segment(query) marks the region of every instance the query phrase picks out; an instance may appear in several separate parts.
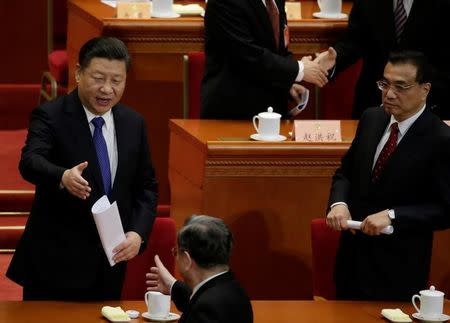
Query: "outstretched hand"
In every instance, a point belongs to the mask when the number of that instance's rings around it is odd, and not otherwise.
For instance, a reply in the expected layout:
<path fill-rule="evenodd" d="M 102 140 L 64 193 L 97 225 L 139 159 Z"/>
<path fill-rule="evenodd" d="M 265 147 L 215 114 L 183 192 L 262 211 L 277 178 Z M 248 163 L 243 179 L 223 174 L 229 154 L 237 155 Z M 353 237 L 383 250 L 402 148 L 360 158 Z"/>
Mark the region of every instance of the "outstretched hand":
<path fill-rule="evenodd" d="M 306 56 L 301 59 L 304 67 L 303 73 L 304 72 L 303 80 L 309 83 L 315 84 L 316 85 L 320 87 L 322 87 L 328 82 L 327 75 L 327 70 L 321 67 L 318 62 L 312 60 L 310 56 Z"/>
<path fill-rule="evenodd" d="M 155 255 L 154 259 L 156 267 L 150 267 L 150 272 L 146 274 L 146 283 L 148 291 L 158 291 L 166 295 L 170 294 L 171 287 L 176 280 L 172 275 L 166 268 L 161 261 L 158 255 Z"/>
<path fill-rule="evenodd" d="M 331 69 L 335 66 L 336 63 L 337 53 L 333 47 L 329 47 L 327 51 L 324 51 L 318 54 L 316 54 L 316 59 L 315 57 L 314 62 L 318 63 L 321 67 L 323 70 L 327 71 Z"/>
<path fill-rule="evenodd" d="M 82 176 L 82 172 L 86 169 L 88 165 L 87 161 L 79 164 L 70 169 L 65 170 L 61 179 L 61 183 L 66 190 L 71 194 L 83 200 L 89 197 L 91 190 L 89 184 Z"/>

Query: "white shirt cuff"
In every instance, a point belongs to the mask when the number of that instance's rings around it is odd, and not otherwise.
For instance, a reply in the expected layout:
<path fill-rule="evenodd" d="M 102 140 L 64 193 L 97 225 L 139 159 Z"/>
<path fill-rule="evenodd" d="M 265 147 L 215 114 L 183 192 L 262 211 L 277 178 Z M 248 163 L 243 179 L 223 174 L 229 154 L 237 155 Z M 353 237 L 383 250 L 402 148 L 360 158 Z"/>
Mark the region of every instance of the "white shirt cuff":
<path fill-rule="evenodd" d="M 330 209 L 334 207 L 334 206 L 341 205 L 345 205 L 348 209 L 348 207 L 347 203 L 343 202 L 337 202 L 333 203 L 330 207 Z"/>
<path fill-rule="evenodd" d="M 299 61 L 298 62 L 299 70 L 297 76 L 295 80 L 295 82 L 301 82 L 303 80 L 304 74 L 304 66 L 303 62 Z"/>

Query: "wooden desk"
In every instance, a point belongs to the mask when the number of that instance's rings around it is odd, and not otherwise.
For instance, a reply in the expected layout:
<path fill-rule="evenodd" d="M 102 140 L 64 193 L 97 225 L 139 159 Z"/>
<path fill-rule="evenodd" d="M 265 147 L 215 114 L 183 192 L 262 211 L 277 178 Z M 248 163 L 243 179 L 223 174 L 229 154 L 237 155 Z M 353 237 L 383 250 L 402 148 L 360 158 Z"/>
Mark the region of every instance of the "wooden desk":
<path fill-rule="evenodd" d="M 344 142 L 333 144 L 305 144 L 288 141 L 277 143 L 254 142 L 249 140 L 249 135 L 255 132 L 250 121 L 176 120 L 170 120 L 170 133 L 169 177 L 172 197 L 171 215 L 179 228 L 187 216 L 194 214 L 206 214 L 223 218 L 230 227 L 235 236 L 232 264 L 233 269 L 253 299 L 308 299 L 312 297 L 310 226 L 311 219 L 325 216 L 332 175 L 350 144 L 356 130 L 357 122 L 352 120 L 341 121 Z M 450 267 L 448 259 L 448 247 L 450 243 L 450 230 L 435 233 L 430 283 L 450 295 Z M 281 133 L 287 136 L 293 124 L 286 120 L 282 125 Z"/>
<path fill-rule="evenodd" d="M 183 70 L 183 55 L 191 51 L 203 51 L 204 34 L 202 17 L 171 19 L 125 20 L 114 18 L 115 9 L 103 4 L 98 0 L 68 0 L 68 33 L 67 42 L 69 61 L 69 88 L 75 88 L 74 72 L 79 48 L 90 38 L 101 35 L 115 36 L 123 40 L 128 47 L 132 56 L 132 66 L 127 78 L 127 88 L 124 95 L 123 102 L 131 106 L 143 115 L 147 121 L 153 159 L 160 184 L 160 203 L 169 204 L 169 190 L 167 178 L 168 138 L 168 118 L 183 118 L 182 90 Z M 297 56 L 314 53 L 325 48 L 334 41 L 347 25 L 346 20 L 325 20 L 312 18 L 312 12 L 318 11 L 316 1 L 302 1 L 302 12 L 305 19 L 290 22 L 291 50 Z M 315 118 L 314 109 L 308 109 L 305 113 L 305 118 Z M 352 3 L 344 2 L 343 11 L 349 12 Z M 313 102 L 315 95 L 311 93 L 310 98 Z"/>
<path fill-rule="evenodd" d="M 270 143 L 250 141 L 249 135 L 255 132 L 252 123 L 245 121 L 177 120 L 171 120 L 169 127 L 171 132 L 170 141 L 169 172 L 172 200 L 171 215 L 180 227 L 188 215 L 202 213 L 224 218 L 236 237 L 232 262 L 233 268 L 252 298 L 263 299 L 272 298 L 305 299 L 312 298 L 310 230 L 310 220 L 325 215 L 331 177 L 348 147 L 355 131 L 357 121 L 342 121 L 344 142 L 333 144 L 304 144 L 292 142 Z M 287 136 L 292 126 L 291 122 L 284 121 L 281 133 Z M 273 282 L 266 286 L 268 280 Z"/>
<path fill-rule="evenodd" d="M 254 323 L 295 323 L 299 322 L 306 323 L 358 323 L 363 322 L 367 323 L 376 322 L 380 323 L 385 322 L 380 313 L 383 308 L 400 308 L 406 313 L 410 315 L 416 311 L 410 303 L 350 302 L 322 301 L 252 301 L 254 316 Z M 54 322 L 77 323 L 104 323 L 108 321 L 101 316 L 101 309 L 103 305 L 120 306 L 125 310 L 134 309 L 142 312 L 146 311 L 145 301 L 132 301 L 92 303 L 26 301 L 22 302 L 2 301 L 0 305 L 0 322 L 18 322 L 49 323 Z M 444 313 L 450 313 L 450 304 L 446 299 L 444 307 Z M 150 322 L 140 317 L 130 322 Z"/>

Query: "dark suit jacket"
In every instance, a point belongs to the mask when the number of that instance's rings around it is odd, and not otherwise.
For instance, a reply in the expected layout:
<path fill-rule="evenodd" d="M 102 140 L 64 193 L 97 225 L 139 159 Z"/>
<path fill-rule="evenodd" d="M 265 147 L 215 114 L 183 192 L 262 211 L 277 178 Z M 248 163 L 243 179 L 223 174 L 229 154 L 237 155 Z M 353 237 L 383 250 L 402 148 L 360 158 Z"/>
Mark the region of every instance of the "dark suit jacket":
<path fill-rule="evenodd" d="M 218 119 L 248 119 L 272 106 L 274 111 L 282 114 L 286 113 L 289 90 L 298 73 L 298 62 L 292 58 L 285 47 L 283 33 L 284 27 L 287 23 L 284 7 L 285 0 L 276 0 L 280 13 L 280 47 L 276 46 L 271 23 L 262 0 L 208 0 L 205 17 L 205 47 L 206 59 L 205 74 L 202 82 L 201 95 L 201 118 Z"/>
<path fill-rule="evenodd" d="M 247 323 L 253 322 L 253 315 L 250 301 L 246 293 L 235 279 L 232 273 L 228 272 L 214 278 L 206 283 L 196 292 L 191 300 L 189 300 L 192 291 L 187 285 L 179 281 L 176 282 L 172 288 L 171 296 L 178 309 L 183 312 L 179 323 L 228 323 L 232 322 Z"/>
<path fill-rule="evenodd" d="M 394 231 L 393 235 L 368 236 L 360 232 L 354 235 L 347 231 L 342 232 L 336 263 L 336 284 L 338 297 L 351 298 L 350 291 L 357 289 L 360 298 L 375 299 L 409 300 L 413 294 L 427 286 L 432 246 L 433 230 L 449 228 L 450 219 L 450 128 L 432 113 L 426 110 L 422 114 L 409 129 L 398 145 L 385 167 L 377 184 L 372 184 L 371 177 L 373 161 L 377 146 L 390 120 L 390 116 L 379 107 L 368 109 L 361 118 L 354 141 L 333 178 L 329 205 L 342 200 L 347 203 L 353 220 L 363 221 L 368 215 L 387 209 L 394 209 L 396 217 L 393 221 Z"/>
<path fill-rule="evenodd" d="M 104 279 L 104 284 L 117 287 L 119 293 L 122 284 L 125 266 L 121 263 L 110 267 L 102 248 L 95 224 L 90 210 L 95 201 L 103 195 L 102 179 L 90 130 L 85 112 L 76 90 L 68 95 L 36 108 L 32 114 L 28 135 L 19 166 L 22 176 L 36 186 L 35 198 L 25 231 L 12 260 L 7 276 L 21 285 L 28 286 L 68 289 L 83 289 L 98 284 L 98 280 Z M 154 219 L 157 201 L 157 185 L 153 168 L 151 164 L 144 120 L 137 113 L 122 105 L 118 104 L 112 108 L 115 126 L 118 154 L 118 164 L 110 200 L 117 202 L 125 232 L 134 230 L 143 238 L 145 247 Z M 78 199 L 59 186 L 64 170 L 70 168 L 84 161 L 88 161 L 88 167 L 83 171 L 83 176 L 89 183 L 92 190 L 90 197 L 86 200 Z"/>
<path fill-rule="evenodd" d="M 450 9 L 450 0 L 414 0 L 400 43 L 396 42 L 395 38 L 393 8 L 393 0 L 355 0 L 349 19 L 348 29 L 342 38 L 334 45 L 338 54 L 337 58 L 336 71 L 341 71 L 361 58 L 363 59 L 363 67 L 355 91 L 355 98 L 353 112 L 353 118 L 359 118 L 365 109 L 381 104 L 381 95 L 374 82 L 382 78 L 384 68 L 390 52 L 394 50 L 417 50 L 423 52 L 437 71 L 436 78 L 432 83 L 432 89 L 429 98 L 429 105 L 435 104 L 439 106 L 435 112 L 444 119 L 450 119 L 450 109 L 446 106 L 450 100 L 450 62 L 442 44 L 448 37 L 448 13 Z"/>

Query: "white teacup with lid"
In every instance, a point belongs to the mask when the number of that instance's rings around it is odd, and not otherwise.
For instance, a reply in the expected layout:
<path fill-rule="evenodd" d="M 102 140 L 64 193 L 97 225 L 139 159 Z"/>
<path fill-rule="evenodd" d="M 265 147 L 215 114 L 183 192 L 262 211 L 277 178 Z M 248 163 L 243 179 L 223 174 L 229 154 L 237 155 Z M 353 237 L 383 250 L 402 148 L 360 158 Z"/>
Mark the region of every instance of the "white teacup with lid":
<path fill-rule="evenodd" d="M 436 320 L 442 317 L 443 313 L 444 293 L 440 291 L 436 290 L 434 286 L 430 286 L 430 289 L 426 290 L 422 290 L 419 292 L 420 296 L 416 294 L 412 296 L 412 303 L 417 311 L 422 320 Z M 420 309 L 416 304 L 416 299 L 419 299 L 420 303 Z"/>
<path fill-rule="evenodd" d="M 274 140 L 279 137 L 280 127 L 281 114 L 274 112 L 272 107 L 268 107 L 267 112 L 262 112 L 257 115 L 253 117 L 253 123 L 254 127 L 258 134 L 259 140 Z M 258 120 L 258 122 L 255 121 Z"/>

